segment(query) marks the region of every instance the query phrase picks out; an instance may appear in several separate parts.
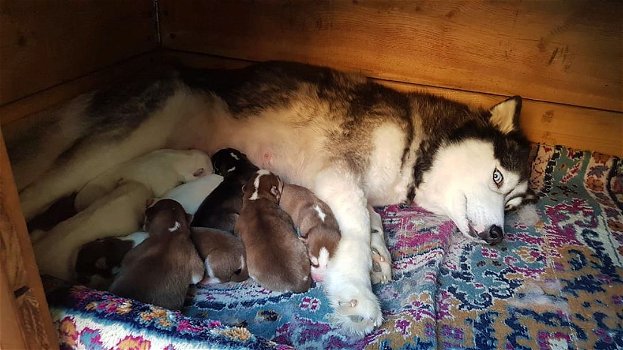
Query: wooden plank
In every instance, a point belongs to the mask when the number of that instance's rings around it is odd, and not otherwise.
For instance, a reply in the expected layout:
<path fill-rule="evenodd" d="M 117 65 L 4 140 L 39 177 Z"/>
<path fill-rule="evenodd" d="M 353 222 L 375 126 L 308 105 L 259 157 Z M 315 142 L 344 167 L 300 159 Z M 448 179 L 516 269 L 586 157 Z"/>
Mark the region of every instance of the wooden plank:
<path fill-rule="evenodd" d="M 313 63 L 362 73 L 375 78 L 501 95 L 521 95 L 531 99 L 617 111 L 623 111 L 623 3 L 619 1 L 562 0 L 542 1 L 301 1 L 224 1 L 160 0 L 160 24 L 163 47 L 257 61 L 276 59 Z"/>
<path fill-rule="evenodd" d="M 0 0 L 0 105 L 4 104 L 86 74 L 157 47 L 153 2 L 149 0 L 123 1 L 94 0 L 86 1 L 44 1 L 28 0 L 22 1 Z"/>
<path fill-rule="evenodd" d="M 9 281 L 4 264 L 2 268 L 2 285 L 6 284 L 8 291 L 2 291 L 2 299 L 18 290 L 24 291 L 19 310 L 17 310 L 18 316 L 8 316 L 14 319 L 20 318 L 20 330 L 26 334 L 25 340 L 31 349 L 58 349 L 58 340 L 48 308 L 30 240 L 21 210 L 17 191 L 11 169 L 2 134 L 0 129 L 0 222 L 0 235 L 2 242 L 17 240 L 20 250 L 13 249 L 10 256 L 4 257 L 15 261 L 11 266 L 20 265 L 20 271 L 16 272 L 25 276 Z M 14 334 L 3 334 L 1 338 L 3 346 L 6 336 L 7 340 Z M 25 286 L 9 285 L 9 282 L 25 282 Z M 0 253 L 4 255 L 8 253 L 2 245 Z M 13 298 L 11 304 L 16 305 Z M 2 327 L 4 332 L 4 319 Z"/>
<path fill-rule="evenodd" d="M 623 113 L 573 106 L 523 99 L 520 123 L 523 131 L 530 141 L 552 145 L 563 145 L 582 150 L 589 150 L 614 155 L 623 156 Z M 482 106 L 488 108 L 505 99 L 508 96 L 503 96 L 470 92 L 410 84 L 382 81 L 378 82 L 402 91 L 422 91 L 442 96 L 474 106 Z"/>
<path fill-rule="evenodd" d="M 531 141 L 555 145 L 559 144 L 579 149 L 590 150 L 614 155 L 623 156 L 623 113 L 613 112 L 532 100 L 524 99 L 521 121 L 522 129 Z M 376 80 L 380 83 L 402 91 L 423 91 L 443 96 L 475 106 L 491 106 L 503 100 L 504 96 L 463 91 L 419 85 Z M 240 68 L 251 63 L 251 61 L 235 60 L 198 54 L 168 51 L 164 51 L 162 55 L 164 61 L 177 61 L 192 67 L 203 68 Z"/>
<path fill-rule="evenodd" d="M 21 324 L 17 307 L 13 291 L 9 288 L 3 266 L 0 266 L 0 349 L 27 349 L 28 347 L 26 340 L 25 335 L 20 327 Z"/>
<path fill-rule="evenodd" d="M 99 87 L 128 77 L 146 68 L 154 63 L 155 57 L 154 53 L 146 53 L 79 78 L 42 91 L 11 103 L 0 106 L 0 124 L 4 125 L 30 115 L 55 107 L 83 93 L 90 91 Z"/>

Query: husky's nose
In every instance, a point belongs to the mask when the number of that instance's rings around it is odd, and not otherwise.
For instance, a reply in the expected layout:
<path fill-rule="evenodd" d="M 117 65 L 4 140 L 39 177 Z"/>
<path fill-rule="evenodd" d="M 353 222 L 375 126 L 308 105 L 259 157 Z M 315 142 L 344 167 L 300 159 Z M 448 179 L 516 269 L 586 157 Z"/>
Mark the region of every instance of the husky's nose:
<path fill-rule="evenodd" d="M 504 236 L 504 233 L 501 227 L 496 225 L 491 225 L 488 230 L 486 230 L 480 234 L 481 238 L 482 239 L 488 243 L 488 244 L 493 245 L 497 244 L 501 242 Z"/>

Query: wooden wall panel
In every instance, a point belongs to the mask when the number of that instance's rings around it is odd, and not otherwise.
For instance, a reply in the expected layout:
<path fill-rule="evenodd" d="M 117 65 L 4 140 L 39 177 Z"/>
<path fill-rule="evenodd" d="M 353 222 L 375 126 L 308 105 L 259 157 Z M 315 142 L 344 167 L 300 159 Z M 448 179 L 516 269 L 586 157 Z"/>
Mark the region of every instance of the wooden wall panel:
<path fill-rule="evenodd" d="M 614 155 L 623 156 L 623 113 L 599 110 L 595 109 L 524 99 L 521 120 L 522 129 L 531 141 L 555 145 L 560 144 L 583 150 L 590 150 Z M 489 107 L 503 100 L 504 96 L 463 91 L 406 83 L 399 83 L 377 79 L 377 82 L 402 91 L 423 91 L 443 96 L 475 106 Z M 164 51 L 162 55 L 164 61 L 180 62 L 191 67 L 204 68 L 240 68 L 252 63 L 248 61 L 227 59 L 198 54 L 194 54 L 170 51 Z"/>
<path fill-rule="evenodd" d="M 39 112 L 56 107 L 83 93 L 93 90 L 111 83 L 123 80 L 151 67 L 157 54 L 154 52 L 149 52 L 132 58 L 122 62 L 70 81 L 53 87 L 32 95 L 30 95 L 17 101 L 0 106 L 0 124 L 5 125 L 12 122 L 32 115 Z"/>
<path fill-rule="evenodd" d="M 12 332 L 13 325 L 17 324 L 24 341 L 27 345 L 26 349 L 58 349 L 58 337 L 52 321 L 43 289 L 26 225 L 21 209 L 17 190 L 15 184 L 1 129 L 0 130 L 0 279 L 0 293 L 3 300 L 0 312 L 0 348 L 24 348 L 18 344 L 16 337 L 21 335 L 3 332 Z M 13 311 L 9 312 L 9 306 Z"/>
<path fill-rule="evenodd" d="M 4 104 L 75 78 L 152 49 L 158 47 L 153 0 L 122 1 L 118 0 L 58 1 L 16 0 L 0 0 L 0 105 Z"/>
<path fill-rule="evenodd" d="M 388 80 L 502 95 L 520 95 L 533 99 L 623 112 L 623 4 L 619 1 L 562 0 L 542 1 L 300 1 L 224 1 L 160 0 L 162 47 L 258 61 L 273 59 L 291 60 L 359 71 L 367 75 Z"/>

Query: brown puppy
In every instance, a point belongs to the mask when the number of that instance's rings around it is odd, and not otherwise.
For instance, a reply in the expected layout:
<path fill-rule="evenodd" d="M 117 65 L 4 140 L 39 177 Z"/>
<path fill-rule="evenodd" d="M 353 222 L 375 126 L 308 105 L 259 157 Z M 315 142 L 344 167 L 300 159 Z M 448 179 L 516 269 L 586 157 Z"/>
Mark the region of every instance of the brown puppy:
<path fill-rule="evenodd" d="M 309 189 L 299 186 L 286 184 L 283 189 L 279 204 L 282 209 L 291 216 L 295 226 L 298 227 L 299 234 L 306 246 L 311 264 L 311 275 L 314 281 L 320 282 L 323 280 L 329 260 L 333 255 L 340 240 L 341 236 L 338 224 L 331 210 L 328 205 L 317 197 Z"/>
<path fill-rule="evenodd" d="M 240 236 L 244 245 L 248 261 L 249 275 L 263 287 L 275 291 L 282 291 L 303 292 L 308 290 L 311 284 L 310 273 L 310 264 L 305 245 L 298 239 L 291 217 L 278 206 L 283 184 L 279 178 L 266 170 L 258 170 L 255 177 L 246 184 L 244 191 L 243 204 L 236 226 L 236 231 Z"/>
<path fill-rule="evenodd" d="M 191 230 L 191 236 L 197 250 L 205 265 L 205 274 L 203 279 L 200 283 L 204 285 L 216 283 L 223 283 L 231 281 L 238 282 L 248 279 L 248 273 L 245 255 L 244 247 L 240 238 L 234 236 L 228 232 L 216 229 L 199 227 L 193 227 Z"/>
<path fill-rule="evenodd" d="M 120 271 L 109 290 L 118 295 L 157 305 L 170 309 L 181 309 L 188 289 L 189 284 L 199 282 L 204 274 L 204 268 L 190 237 L 189 218 L 180 204 L 172 199 L 162 199 L 146 210 L 145 215 L 145 229 L 149 234 L 148 238 L 125 255 Z"/>

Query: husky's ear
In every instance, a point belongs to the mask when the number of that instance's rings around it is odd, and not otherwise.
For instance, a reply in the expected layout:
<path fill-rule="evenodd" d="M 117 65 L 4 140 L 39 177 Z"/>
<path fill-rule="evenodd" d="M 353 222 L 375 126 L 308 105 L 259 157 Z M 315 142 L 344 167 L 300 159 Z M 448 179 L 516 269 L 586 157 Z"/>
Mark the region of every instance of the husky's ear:
<path fill-rule="evenodd" d="M 519 130 L 519 116 L 521 111 L 522 99 L 520 96 L 514 96 L 496 105 L 490 109 L 491 116 L 490 119 L 490 123 L 505 134 L 515 130 Z"/>

